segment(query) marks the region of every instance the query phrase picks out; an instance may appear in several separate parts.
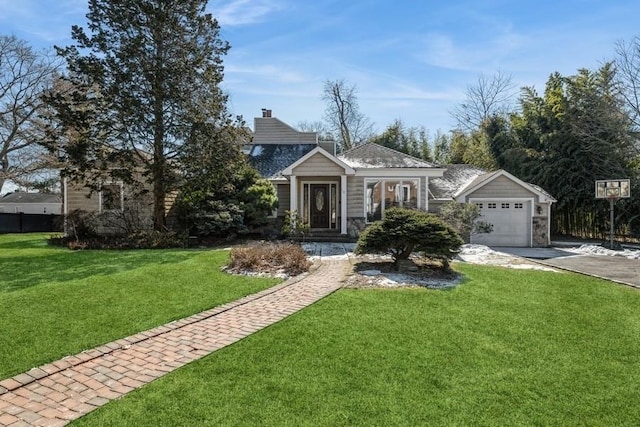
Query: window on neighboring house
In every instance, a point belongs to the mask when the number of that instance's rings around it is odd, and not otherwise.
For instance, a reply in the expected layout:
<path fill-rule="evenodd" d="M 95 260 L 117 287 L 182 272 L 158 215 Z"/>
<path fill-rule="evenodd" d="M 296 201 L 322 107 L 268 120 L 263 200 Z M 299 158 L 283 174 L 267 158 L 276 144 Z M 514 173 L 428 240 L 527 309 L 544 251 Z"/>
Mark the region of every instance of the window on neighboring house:
<path fill-rule="evenodd" d="M 100 198 L 100 212 L 122 210 L 124 198 L 123 193 L 123 183 L 110 183 L 101 185 Z"/>
<path fill-rule="evenodd" d="M 417 208 L 419 204 L 419 179 L 402 179 L 374 180 L 365 180 L 366 221 L 369 223 L 382 219 L 384 210 L 388 208 L 396 206 L 410 208 Z"/>

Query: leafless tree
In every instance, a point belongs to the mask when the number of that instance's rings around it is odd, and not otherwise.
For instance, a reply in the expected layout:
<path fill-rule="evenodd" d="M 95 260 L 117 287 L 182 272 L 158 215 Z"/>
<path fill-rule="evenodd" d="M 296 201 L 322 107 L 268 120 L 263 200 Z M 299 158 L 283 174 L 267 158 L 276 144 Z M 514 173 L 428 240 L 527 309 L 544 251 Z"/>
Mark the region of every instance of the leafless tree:
<path fill-rule="evenodd" d="M 298 130 L 302 132 L 317 132 L 319 140 L 324 141 L 329 141 L 334 139 L 333 136 L 325 123 L 321 121 L 302 121 L 297 124 Z"/>
<path fill-rule="evenodd" d="M 636 36 L 629 43 L 623 40 L 618 42 L 615 49 L 616 53 L 615 65 L 622 95 L 625 100 L 627 111 L 635 129 L 640 131 L 640 37 Z"/>
<path fill-rule="evenodd" d="M 334 81 L 328 80 L 324 82 L 323 99 L 326 103 L 325 118 L 342 150 L 347 150 L 366 141 L 372 134 L 373 125 L 367 116 L 360 112 L 357 97 L 357 89 L 355 85 L 351 85 L 343 79 Z"/>
<path fill-rule="evenodd" d="M 41 169 L 46 167 L 46 151 L 35 143 L 43 129 L 38 116 L 43 106 L 42 97 L 43 91 L 50 87 L 55 73 L 60 65 L 53 56 L 44 52 L 36 52 L 24 41 L 12 36 L 0 36 L 0 192 L 7 180 L 19 181 Z"/>
<path fill-rule="evenodd" d="M 493 76 L 479 75 L 475 83 L 467 86 L 466 97 L 464 102 L 454 108 L 451 112 L 451 114 L 457 123 L 458 130 L 470 132 L 477 131 L 489 116 L 500 115 L 505 115 L 512 111 L 513 103 L 516 94 L 515 85 L 512 81 L 512 77 L 498 70 Z"/>

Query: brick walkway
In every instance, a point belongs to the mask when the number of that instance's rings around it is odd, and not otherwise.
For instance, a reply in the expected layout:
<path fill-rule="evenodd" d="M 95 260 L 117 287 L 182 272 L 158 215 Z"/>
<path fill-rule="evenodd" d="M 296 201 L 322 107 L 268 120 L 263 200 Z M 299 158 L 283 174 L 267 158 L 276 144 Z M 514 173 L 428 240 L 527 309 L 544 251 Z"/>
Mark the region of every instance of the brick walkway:
<path fill-rule="evenodd" d="M 0 382 L 0 426 L 62 426 L 115 399 L 178 368 L 231 344 L 292 314 L 337 290 L 352 266 L 347 258 L 323 261 L 316 270 L 305 276 L 292 279 L 274 287 L 202 313 L 104 345 L 26 372 Z"/>

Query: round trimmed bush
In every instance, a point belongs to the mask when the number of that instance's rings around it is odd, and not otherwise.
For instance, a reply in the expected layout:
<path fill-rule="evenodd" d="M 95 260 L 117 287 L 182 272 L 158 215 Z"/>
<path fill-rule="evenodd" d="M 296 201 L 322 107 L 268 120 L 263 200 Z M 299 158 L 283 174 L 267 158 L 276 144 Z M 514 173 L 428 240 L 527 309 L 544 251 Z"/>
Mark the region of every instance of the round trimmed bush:
<path fill-rule="evenodd" d="M 375 253 L 382 253 L 391 255 L 396 266 L 399 260 L 407 259 L 414 252 L 422 252 L 425 256 L 440 260 L 444 268 L 449 268 L 449 262 L 456 254 L 463 242 L 457 232 L 436 215 L 422 211 L 402 208 L 391 208 L 384 211 L 384 219 L 377 221 L 365 229 L 360 235 L 355 250 L 356 254 Z"/>

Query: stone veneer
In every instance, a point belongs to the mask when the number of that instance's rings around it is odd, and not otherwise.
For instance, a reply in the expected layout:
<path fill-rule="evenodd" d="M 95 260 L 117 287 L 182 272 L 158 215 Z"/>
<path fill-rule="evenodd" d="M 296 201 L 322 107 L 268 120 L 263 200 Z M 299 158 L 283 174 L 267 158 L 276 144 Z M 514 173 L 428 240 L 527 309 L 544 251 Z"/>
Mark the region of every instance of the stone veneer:
<path fill-rule="evenodd" d="M 347 233 L 350 237 L 357 238 L 362 230 L 366 227 L 366 222 L 364 217 L 357 217 L 355 218 L 351 217 L 347 219 Z"/>
<path fill-rule="evenodd" d="M 532 247 L 545 247 L 549 245 L 548 237 L 547 233 L 548 227 L 548 218 L 545 216 L 534 216 L 532 221 L 533 231 L 533 238 Z"/>

